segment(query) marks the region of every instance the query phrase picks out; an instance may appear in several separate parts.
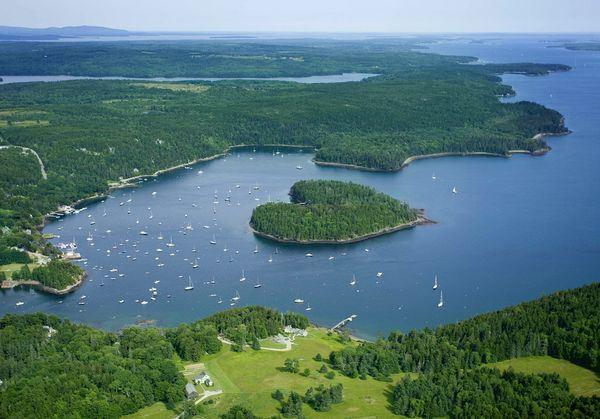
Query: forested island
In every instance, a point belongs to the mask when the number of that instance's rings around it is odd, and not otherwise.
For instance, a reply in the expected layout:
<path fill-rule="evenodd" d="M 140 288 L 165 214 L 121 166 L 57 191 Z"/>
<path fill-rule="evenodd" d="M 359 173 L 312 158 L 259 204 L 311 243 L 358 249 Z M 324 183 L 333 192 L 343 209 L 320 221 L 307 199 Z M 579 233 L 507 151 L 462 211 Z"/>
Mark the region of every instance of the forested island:
<path fill-rule="evenodd" d="M 562 48 L 563 47 L 570 50 L 581 51 L 600 51 L 600 42 L 580 42 L 578 43 L 567 43 L 562 45 Z"/>
<path fill-rule="evenodd" d="M 308 180 L 296 182 L 292 187 L 289 194 L 291 203 L 274 202 L 260 205 L 253 210 L 250 224 L 256 235 L 278 241 L 307 244 L 312 243 L 329 243 L 333 244 L 354 242 L 411 227 L 427 222 L 420 212 L 397 200 L 370 187 L 353 183 L 329 180 Z"/>
<path fill-rule="evenodd" d="M 413 52 L 414 41 L 397 40 L 343 41 L 289 41 L 266 42 L 116 43 L 41 43 L 5 42 L 0 44 L 0 74 L 66 74 L 140 76 L 198 76 L 200 69 L 206 70 L 205 76 L 263 77 L 368 72 L 382 75 L 358 82 L 327 84 L 302 84 L 267 81 L 173 82 L 98 81 L 88 80 L 53 83 L 0 84 L 0 230 L 0 250 L 9 264 L 24 259 L 16 252 L 38 252 L 55 258 L 57 253 L 40 234 L 46 215 L 63 205 L 106 193 L 110 185 L 120 184 L 124 180 L 219 155 L 237 145 L 302 145 L 316 149 L 315 161 L 383 171 L 399 170 L 410 157 L 443 153 L 510 155 L 512 151 L 539 153 L 549 149 L 540 133 L 555 134 L 567 132 L 560 113 L 531 102 L 501 103 L 499 97 L 514 94 L 512 87 L 501 84 L 498 75 L 505 72 L 535 75 L 570 69 L 564 65 L 527 63 L 464 65 L 474 59 Z"/>
<path fill-rule="evenodd" d="M 595 283 L 457 323 L 408 333 L 394 332 L 385 339 L 359 343 L 349 340 L 344 333 L 337 335 L 310 327 L 305 316 L 255 306 L 228 310 L 191 324 L 169 329 L 131 327 L 114 334 L 44 314 L 7 315 L 0 320 L 0 416 L 5 418 L 78 416 L 115 418 L 148 406 L 163 413 L 160 417 L 172 417 L 176 414 L 214 418 L 258 417 L 253 410 L 268 418 L 279 413 L 285 417 L 296 417 L 320 411 L 331 411 L 333 415 L 342 415 L 345 409 L 387 415 L 395 414 L 416 417 L 596 417 L 600 407 L 598 375 L 600 371 L 600 311 L 597 303 L 600 298 L 600 284 Z M 201 360 L 223 393 L 215 393 L 219 403 L 185 403 L 184 385 L 192 378 L 182 373 L 196 366 Z M 263 338 L 281 333 L 286 325 L 302 330 L 309 328 L 309 337 L 299 338 L 288 353 L 263 348 Z M 500 370 L 496 361 L 534 360 L 540 364 L 541 373 L 518 372 L 510 368 Z M 566 366 L 574 373 L 592 377 L 585 392 L 572 388 L 563 375 Z M 241 397 L 238 388 L 254 388 L 253 397 Z M 557 374 L 554 370 L 558 358 L 564 360 Z M 260 377 L 261 388 L 257 390 L 253 377 Z"/>

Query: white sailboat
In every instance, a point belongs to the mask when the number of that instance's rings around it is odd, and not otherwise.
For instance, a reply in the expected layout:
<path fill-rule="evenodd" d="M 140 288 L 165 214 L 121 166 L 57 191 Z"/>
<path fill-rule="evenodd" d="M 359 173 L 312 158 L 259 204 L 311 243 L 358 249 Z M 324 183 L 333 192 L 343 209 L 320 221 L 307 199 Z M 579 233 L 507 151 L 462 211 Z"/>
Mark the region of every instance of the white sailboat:
<path fill-rule="evenodd" d="M 458 194 L 458 191 L 456 187 L 453 187 L 452 192 L 454 194 Z"/>
<path fill-rule="evenodd" d="M 312 306 L 311 308 L 310 303 L 307 303 L 307 308 L 306 306 L 305 311 L 310 311 L 312 310 Z"/>
<path fill-rule="evenodd" d="M 252 252 L 256 254 L 259 253 L 258 245 L 256 245 L 254 251 Z"/>
<path fill-rule="evenodd" d="M 235 294 L 235 296 L 231 298 L 232 302 L 233 300 L 234 302 L 239 300 L 240 298 L 239 292 L 236 289 Z"/>
<path fill-rule="evenodd" d="M 262 285 L 259 281 L 258 276 L 256 282 L 254 286 L 255 289 L 263 287 L 262 286 Z"/>
<path fill-rule="evenodd" d="M 242 282 L 246 280 L 246 278 L 244 270 L 242 270 L 242 276 L 240 278 L 240 282 Z"/>
<path fill-rule="evenodd" d="M 213 237 L 211 241 L 210 242 L 211 245 L 216 245 L 217 241 L 216 243 L 216 238 L 214 234 L 213 233 Z"/>
<path fill-rule="evenodd" d="M 440 299 L 437 305 L 438 308 L 442 308 L 444 304 L 443 299 L 443 293 L 441 290 L 440 295 Z"/>
<path fill-rule="evenodd" d="M 192 284 L 191 276 L 188 276 L 188 285 L 184 288 L 186 291 L 190 291 L 194 289 L 193 282 Z"/>
<path fill-rule="evenodd" d="M 272 263 L 273 262 L 273 258 L 272 254 L 271 254 L 268 260 L 269 263 Z"/>
<path fill-rule="evenodd" d="M 173 242 L 172 235 L 169 242 L 169 243 L 166 244 L 167 247 L 175 247 L 175 244 Z"/>
<path fill-rule="evenodd" d="M 350 283 L 351 286 L 354 286 L 357 282 L 355 275 L 353 275 L 353 278 L 351 282 Z"/>
<path fill-rule="evenodd" d="M 437 275 L 435 275 L 434 280 L 434 284 L 432 288 L 434 290 L 436 290 L 438 287 L 438 279 Z"/>

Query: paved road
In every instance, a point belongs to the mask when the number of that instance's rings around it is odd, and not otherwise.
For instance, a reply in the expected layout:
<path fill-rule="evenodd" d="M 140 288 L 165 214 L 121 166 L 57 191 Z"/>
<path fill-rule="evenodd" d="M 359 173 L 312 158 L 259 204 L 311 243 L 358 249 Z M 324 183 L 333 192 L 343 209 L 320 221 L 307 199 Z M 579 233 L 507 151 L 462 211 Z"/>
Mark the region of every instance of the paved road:
<path fill-rule="evenodd" d="M 13 147 L 15 148 L 19 148 L 25 151 L 31 152 L 37 159 L 39 163 L 42 176 L 45 181 L 47 178 L 47 174 L 43 163 L 37 152 L 34 150 L 26 147 L 11 145 L 6 145 L 4 146 L 0 146 L 0 149 L 5 149 Z"/>

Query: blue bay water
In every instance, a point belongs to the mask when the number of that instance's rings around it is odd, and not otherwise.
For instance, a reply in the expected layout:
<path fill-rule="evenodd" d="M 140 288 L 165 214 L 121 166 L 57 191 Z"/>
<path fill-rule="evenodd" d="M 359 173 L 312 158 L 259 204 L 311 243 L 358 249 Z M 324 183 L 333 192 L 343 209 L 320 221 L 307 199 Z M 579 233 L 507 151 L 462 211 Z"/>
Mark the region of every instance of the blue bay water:
<path fill-rule="evenodd" d="M 550 48 L 538 38 L 505 38 L 483 43 L 449 42 L 431 45 L 432 52 L 476 56 L 487 62 L 527 61 L 570 64 L 574 70 L 542 77 L 504 76 L 504 82 L 513 86 L 518 96 L 510 100 L 532 100 L 562 112 L 573 134 L 547 139 L 553 150 L 543 157 L 515 156 L 509 159 L 482 157 L 454 157 L 417 161 L 399 173 L 375 173 L 314 166 L 311 153 L 285 151 L 275 156 L 270 152 L 236 151 L 225 158 L 195 165 L 192 170 L 181 170 L 141 184 L 137 189 L 115 191 L 107 201 L 89 206 L 87 210 L 49 225 L 44 231 L 63 236 L 53 242 L 76 240 L 87 263 L 89 278 L 74 294 L 59 298 L 22 289 L 2 292 L 0 314 L 41 310 L 111 330 L 147 319 L 156 320 L 156 325 L 167 326 L 194 320 L 228 307 L 236 290 L 240 295 L 239 306 L 257 304 L 303 312 L 318 324 L 329 326 L 353 313 L 358 315 L 352 326 L 354 333 L 366 337 L 380 336 L 394 329 L 407 330 L 457 321 L 471 316 L 598 280 L 600 269 L 600 150 L 597 125 L 600 120 L 600 53 Z M 314 178 L 340 179 L 367 184 L 424 210 L 438 223 L 341 247 L 277 245 L 254 237 L 247 226 L 253 207 L 269 199 L 286 201 L 289 188 L 296 180 Z M 311 304 L 311 312 L 292 301 L 298 297 Z M 189 274 L 194 281 L 194 291 L 184 291 Z M 439 276 L 440 289 L 432 291 L 433 275 Z M 150 287 L 159 290 L 156 301 L 150 300 Z M 444 308 L 437 309 L 440 290 L 444 296 Z M 87 295 L 85 306 L 78 305 L 82 295 Z M 175 248 L 165 247 L 172 235 Z M 135 304 L 136 299 L 149 301 L 148 305 Z M 248 280 L 239 282 L 243 268 Z M 231 192 L 230 205 L 223 200 Z M 191 268 L 197 256 L 199 268 Z M 122 278 L 109 270 L 116 267 Z M 209 243 L 215 233 L 216 246 Z M 357 285 L 349 284 L 355 274 Z M 140 229 L 150 233 L 140 237 Z M 94 241 L 85 240 L 91 232 Z M 455 185 L 459 194 L 450 193 Z"/>

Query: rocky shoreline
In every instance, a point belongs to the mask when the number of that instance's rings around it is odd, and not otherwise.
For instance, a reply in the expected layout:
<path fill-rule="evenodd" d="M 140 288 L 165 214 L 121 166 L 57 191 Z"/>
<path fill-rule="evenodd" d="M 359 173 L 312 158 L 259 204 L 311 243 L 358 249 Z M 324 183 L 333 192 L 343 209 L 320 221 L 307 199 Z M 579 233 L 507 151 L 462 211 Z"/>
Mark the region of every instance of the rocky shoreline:
<path fill-rule="evenodd" d="M 394 227 L 385 228 L 375 232 L 351 238 L 338 240 L 299 240 L 283 238 L 256 230 L 251 224 L 250 229 L 254 235 L 267 239 L 281 243 L 306 245 L 319 244 L 334 245 L 355 243 L 403 230 L 413 228 L 420 225 L 431 224 L 437 223 L 425 217 L 421 211 L 416 220 L 398 225 Z"/>
<path fill-rule="evenodd" d="M 80 275 L 75 283 L 70 285 L 63 289 L 58 289 L 41 284 L 39 281 L 31 280 L 18 281 L 6 280 L 2 282 L 2 289 L 11 289 L 16 287 L 25 286 L 30 286 L 40 291 L 50 294 L 59 296 L 68 294 L 76 290 L 84 281 L 87 276 L 85 272 Z"/>

